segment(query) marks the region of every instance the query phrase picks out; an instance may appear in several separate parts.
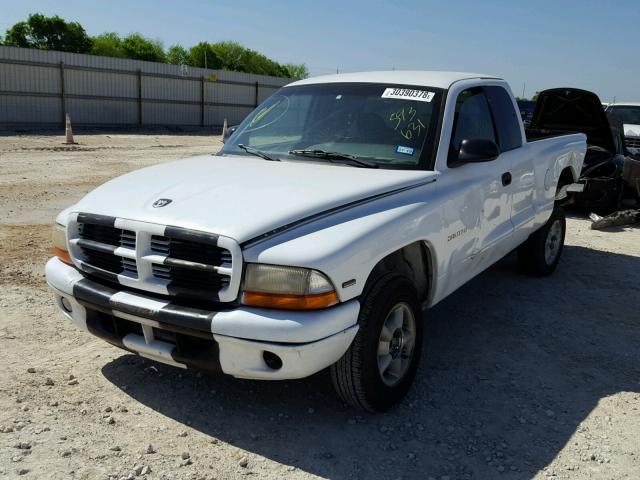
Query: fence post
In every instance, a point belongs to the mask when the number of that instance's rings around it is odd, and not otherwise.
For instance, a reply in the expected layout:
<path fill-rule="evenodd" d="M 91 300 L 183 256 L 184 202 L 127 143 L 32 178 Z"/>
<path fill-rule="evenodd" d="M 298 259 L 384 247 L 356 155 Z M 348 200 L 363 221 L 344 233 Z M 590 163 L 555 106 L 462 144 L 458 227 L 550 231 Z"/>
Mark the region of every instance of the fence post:
<path fill-rule="evenodd" d="M 255 83 L 255 91 L 254 102 L 256 108 L 258 106 L 259 90 L 259 84 L 257 80 Z"/>
<path fill-rule="evenodd" d="M 142 74 L 141 69 L 137 69 L 137 74 L 138 106 L 138 126 L 142 126 L 143 121 L 142 116 Z"/>
<path fill-rule="evenodd" d="M 65 74 L 64 63 L 62 60 L 60 63 L 60 90 L 61 108 L 62 112 L 61 113 L 62 125 L 65 126 L 66 124 L 66 110 L 65 87 Z"/>
<path fill-rule="evenodd" d="M 203 126 L 205 125 L 205 78 L 203 74 L 201 77 L 201 114 L 200 125 Z"/>

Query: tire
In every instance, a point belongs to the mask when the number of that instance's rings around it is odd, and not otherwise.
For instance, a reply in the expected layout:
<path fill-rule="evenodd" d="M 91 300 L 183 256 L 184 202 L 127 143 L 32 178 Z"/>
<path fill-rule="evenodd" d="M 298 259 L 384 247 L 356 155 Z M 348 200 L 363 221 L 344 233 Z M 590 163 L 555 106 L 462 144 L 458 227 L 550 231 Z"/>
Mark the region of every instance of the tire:
<path fill-rule="evenodd" d="M 423 332 L 422 313 L 415 284 L 405 277 L 394 273 L 387 273 L 376 279 L 361 297 L 361 307 L 358 320 L 359 330 L 353 342 L 342 358 L 331 367 L 331 376 L 335 390 L 344 402 L 357 408 L 371 412 L 385 411 L 403 399 L 413 382 L 419 362 L 422 348 Z M 388 354 L 379 354 L 380 342 L 386 342 L 392 329 L 388 327 L 402 317 L 402 327 L 394 330 L 388 345 Z M 379 362 L 389 365 L 383 375 L 379 366 Z M 413 335 L 410 334 L 411 315 L 413 319 Z M 383 338 L 383 325 L 388 326 Z M 413 343 L 410 349 L 411 337 L 413 337 Z"/>
<path fill-rule="evenodd" d="M 549 275 L 554 272 L 560 259 L 563 250 L 566 230 L 566 221 L 563 209 L 559 206 L 555 205 L 551 216 L 545 225 L 532 234 L 518 249 L 518 260 L 521 270 L 530 275 L 539 277 Z"/>

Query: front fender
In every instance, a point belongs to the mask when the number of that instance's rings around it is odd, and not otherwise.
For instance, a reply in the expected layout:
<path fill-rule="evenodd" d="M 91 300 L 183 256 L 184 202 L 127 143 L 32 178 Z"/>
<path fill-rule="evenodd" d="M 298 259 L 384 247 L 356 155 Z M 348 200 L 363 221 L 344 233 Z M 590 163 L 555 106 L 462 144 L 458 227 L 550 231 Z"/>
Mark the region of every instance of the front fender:
<path fill-rule="evenodd" d="M 418 241 L 426 242 L 431 250 L 434 269 L 437 270 L 439 261 L 436 245 L 441 243 L 443 219 L 442 210 L 434 194 L 436 190 L 434 183 L 409 192 L 406 192 L 353 208 L 286 232 L 273 238 L 252 245 L 243 252 L 245 261 L 312 268 L 322 271 L 332 280 L 341 301 L 346 301 L 360 295 L 368 277 L 375 266 L 381 259 L 405 246 Z M 436 270 L 432 277 L 437 278 Z"/>

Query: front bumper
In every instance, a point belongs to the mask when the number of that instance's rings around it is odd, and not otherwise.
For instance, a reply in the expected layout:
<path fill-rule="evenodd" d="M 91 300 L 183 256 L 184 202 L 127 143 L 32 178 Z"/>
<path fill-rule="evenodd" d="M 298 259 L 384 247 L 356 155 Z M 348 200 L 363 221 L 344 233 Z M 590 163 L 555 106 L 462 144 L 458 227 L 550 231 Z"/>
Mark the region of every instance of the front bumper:
<path fill-rule="evenodd" d="M 53 257 L 46 265 L 46 278 L 64 315 L 77 326 L 119 347 L 157 361 L 184 368 L 192 368 L 220 372 L 240 378 L 263 379 L 291 379 L 309 376 L 336 362 L 347 350 L 358 330 L 357 319 L 360 306 L 356 299 L 325 310 L 305 312 L 295 312 L 241 307 L 225 311 L 210 311 L 174 304 L 169 301 L 127 291 L 117 290 L 85 278 L 79 271 Z"/>

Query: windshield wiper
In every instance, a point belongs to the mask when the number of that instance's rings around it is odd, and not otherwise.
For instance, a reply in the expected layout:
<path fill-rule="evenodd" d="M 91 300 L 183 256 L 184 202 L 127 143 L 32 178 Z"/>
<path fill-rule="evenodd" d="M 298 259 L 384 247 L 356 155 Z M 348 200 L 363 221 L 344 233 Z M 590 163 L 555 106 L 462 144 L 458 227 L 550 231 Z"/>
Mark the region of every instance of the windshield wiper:
<path fill-rule="evenodd" d="M 379 168 L 378 164 L 364 160 L 356 156 L 337 152 L 332 152 L 316 149 L 312 150 L 308 149 L 302 149 L 298 150 L 290 150 L 288 153 L 292 155 L 296 155 L 328 160 L 329 162 L 336 163 L 347 163 L 357 167 L 372 168 Z"/>
<path fill-rule="evenodd" d="M 278 158 L 269 156 L 268 154 L 260 150 L 242 144 L 238 144 L 237 147 L 247 152 L 247 153 L 255 155 L 269 161 L 282 161 Z"/>

